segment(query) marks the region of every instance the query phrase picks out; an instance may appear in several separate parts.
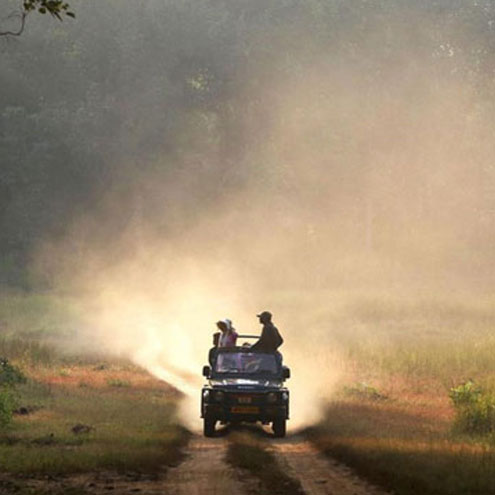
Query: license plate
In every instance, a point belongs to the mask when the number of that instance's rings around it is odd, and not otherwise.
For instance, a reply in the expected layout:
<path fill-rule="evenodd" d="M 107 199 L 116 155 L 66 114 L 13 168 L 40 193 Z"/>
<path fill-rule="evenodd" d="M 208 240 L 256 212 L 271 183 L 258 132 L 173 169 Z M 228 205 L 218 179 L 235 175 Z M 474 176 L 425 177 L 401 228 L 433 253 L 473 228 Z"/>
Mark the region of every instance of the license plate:
<path fill-rule="evenodd" d="M 259 413 L 259 407 L 247 406 L 235 406 L 231 408 L 231 412 L 233 413 L 248 414 L 254 414 Z"/>
<path fill-rule="evenodd" d="M 253 399 L 249 396 L 245 397 L 238 397 L 238 402 L 241 404 L 251 404 L 252 400 Z"/>

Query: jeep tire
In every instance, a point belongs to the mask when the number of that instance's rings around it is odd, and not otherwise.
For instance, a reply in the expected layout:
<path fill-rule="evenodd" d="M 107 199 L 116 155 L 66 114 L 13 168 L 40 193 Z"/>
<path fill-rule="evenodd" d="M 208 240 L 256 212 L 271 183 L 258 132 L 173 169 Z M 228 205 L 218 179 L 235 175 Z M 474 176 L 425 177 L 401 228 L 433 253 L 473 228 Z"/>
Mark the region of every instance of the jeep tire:
<path fill-rule="evenodd" d="M 215 435 L 215 431 L 216 419 L 210 416 L 206 416 L 204 417 L 203 428 L 203 432 L 205 437 L 212 437 Z"/>
<path fill-rule="evenodd" d="M 272 426 L 273 431 L 275 437 L 280 438 L 285 437 L 286 433 L 286 419 L 284 418 L 278 418 L 273 421 Z"/>

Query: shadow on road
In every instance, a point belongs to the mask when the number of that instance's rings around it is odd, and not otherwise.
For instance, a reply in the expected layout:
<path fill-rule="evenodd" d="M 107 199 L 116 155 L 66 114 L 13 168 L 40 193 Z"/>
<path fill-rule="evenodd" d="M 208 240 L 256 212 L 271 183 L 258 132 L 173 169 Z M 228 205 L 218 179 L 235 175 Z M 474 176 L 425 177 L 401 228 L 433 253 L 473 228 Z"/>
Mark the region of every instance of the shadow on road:
<path fill-rule="evenodd" d="M 276 440 L 278 442 L 284 441 L 284 438 L 276 438 L 271 427 L 267 425 L 262 425 L 258 423 L 254 424 L 248 423 L 230 423 L 219 427 L 218 426 L 214 437 L 226 437 L 234 432 L 240 432 L 249 433 L 260 438 L 268 438 L 272 440 Z M 300 435 L 301 431 L 296 431 L 286 435 L 285 439 L 290 439 Z"/>

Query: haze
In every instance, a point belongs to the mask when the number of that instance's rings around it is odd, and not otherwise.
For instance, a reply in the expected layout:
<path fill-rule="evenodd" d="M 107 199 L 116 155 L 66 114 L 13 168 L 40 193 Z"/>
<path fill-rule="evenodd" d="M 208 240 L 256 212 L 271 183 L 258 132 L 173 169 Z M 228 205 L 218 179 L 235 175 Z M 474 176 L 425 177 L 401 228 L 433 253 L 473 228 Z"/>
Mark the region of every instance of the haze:
<path fill-rule="evenodd" d="M 354 307 L 376 298 L 429 301 L 491 296 L 494 288 L 495 208 L 493 45 L 495 10 L 493 2 L 419 1 L 249 1 L 109 0 L 74 2 L 77 20 L 54 24 L 51 19 L 32 19 L 22 39 L 1 43 L 1 223 L 5 260 L 0 276 L 22 279 L 26 285 L 72 294 L 85 308 L 74 345 L 124 355 L 196 398 L 216 320 L 229 317 L 240 332 L 259 332 L 255 313 L 269 309 L 284 338 L 283 355 L 293 372 L 294 426 L 316 420 L 320 400 L 329 394 L 342 368 L 337 341 L 353 330 Z"/>

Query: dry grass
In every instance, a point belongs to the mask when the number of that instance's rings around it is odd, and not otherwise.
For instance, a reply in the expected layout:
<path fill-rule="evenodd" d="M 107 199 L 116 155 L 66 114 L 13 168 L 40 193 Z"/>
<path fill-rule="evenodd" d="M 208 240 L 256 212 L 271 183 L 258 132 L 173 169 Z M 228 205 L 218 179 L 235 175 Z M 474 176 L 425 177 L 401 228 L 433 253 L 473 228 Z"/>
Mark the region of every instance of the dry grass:
<path fill-rule="evenodd" d="M 19 404 L 30 410 L 30 414 L 16 416 L 12 427 L 0 436 L 0 461 L 1 471 L 15 473 L 48 473 L 52 474 L 89 471 L 104 469 L 154 471 L 177 462 L 181 448 L 188 436 L 184 429 L 178 425 L 175 415 L 178 393 L 169 386 L 151 377 L 141 370 L 120 370 L 110 366 L 104 369 L 98 368 L 72 367 L 64 373 L 43 369 L 37 377 L 35 367 L 29 370 L 31 378 L 27 384 L 19 387 Z M 107 383 L 116 376 L 124 376 L 130 386 L 117 388 Z M 90 426 L 90 432 L 76 434 L 71 429 L 78 424 Z"/>
<path fill-rule="evenodd" d="M 437 418 L 412 404 L 397 405 L 380 403 L 359 403 L 354 400 L 342 400 L 329 406 L 324 423 L 308 432 L 311 439 L 322 451 L 352 466 L 362 475 L 399 495 L 427 494 L 444 495 L 470 494 L 487 495 L 495 493 L 495 450 L 486 445 L 471 442 L 450 436 L 450 424 L 441 415 Z"/>
<path fill-rule="evenodd" d="M 493 436 L 470 436 L 457 434 L 454 428 L 455 412 L 449 398 L 449 388 L 471 378 L 491 391 L 495 386 L 495 335 L 495 308 L 493 298 L 438 300 L 366 297 L 352 300 L 329 319 L 335 329 L 331 338 L 339 348 L 346 366 L 341 385 L 341 390 L 327 408 L 324 420 L 308 433 L 316 445 L 326 453 L 351 465 L 363 475 L 399 495 L 490 495 L 495 494 L 495 444 Z"/>
<path fill-rule="evenodd" d="M 319 425 L 309 430 L 308 435 L 322 451 L 352 466 L 362 475 L 399 495 L 411 495 L 420 493 L 426 495 L 486 495 L 495 494 L 495 449 L 489 438 L 471 438 L 455 434 L 452 428 L 455 414 L 448 396 L 448 389 L 436 379 L 413 379 L 396 375 L 386 375 L 382 370 L 379 378 L 371 379 L 372 388 L 379 391 L 380 399 L 373 399 L 365 394 L 361 397 L 348 393 L 354 381 L 350 381 L 327 407 L 325 418 Z M 359 379 L 355 366 L 348 379 L 353 380 Z M 363 378 L 369 380 L 370 376 L 363 370 Z"/>
<path fill-rule="evenodd" d="M 87 387 L 100 389 L 114 386 L 113 383 L 124 382 L 135 391 L 143 390 L 160 390 L 168 394 L 173 397 L 178 397 L 177 391 L 172 387 L 166 383 L 158 380 L 148 373 L 139 367 L 128 364 L 123 366 L 119 364 L 111 363 L 100 363 L 90 366 L 68 365 L 39 368 L 28 368 L 32 376 L 36 378 L 39 382 L 49 385 L 58 385 L 68 387 Z"/>
<path fill-rule="evenodd" d="M 51 475 L 112 469 L 154 472 L 177 462 L 181 455 L 181 448 L 189 436 L 176 416 L 179 393 L 170 386 L 154 378 L 143 370 L 128 363 L 115 360 L 102 362 L 102 356 L 69 354 L 62 352 L 61 345 L 68 348 L 78 322 L 79 312 L 77 302 L 68 297 L 47 294 L 2 292 L 0 299 L 0 356 L 19 366 L 28 377 L 28 383 L 17 387 L 17 402 L 28 414 L 15 416 L 9 429 L 0 430 L 0 472 L 30 475 L 44 473 Z M 88 426 L 90 430 L 75 434 L 71 429 L 78 424 Z"/>

